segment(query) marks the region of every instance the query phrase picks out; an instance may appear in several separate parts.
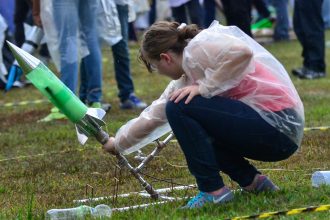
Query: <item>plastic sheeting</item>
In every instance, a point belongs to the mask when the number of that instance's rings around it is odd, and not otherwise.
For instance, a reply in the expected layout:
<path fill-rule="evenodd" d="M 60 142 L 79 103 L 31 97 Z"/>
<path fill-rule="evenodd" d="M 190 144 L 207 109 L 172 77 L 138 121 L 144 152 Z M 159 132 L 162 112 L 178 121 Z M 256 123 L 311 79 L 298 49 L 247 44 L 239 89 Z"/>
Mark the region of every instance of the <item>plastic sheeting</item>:
<path fill-rule="evenodd" d="M 138 118 L 133 119 L 129 121 L 123 126 L 119 130 L 116 134 L 115 139 L 115 148 L 120 152 L 124 154 L 128 154 L 136 151 L 140 149 L 158 138 L 171 131 L 171 129 L 168 123 L 165 112 L 165 107 L 169 97 L 171 93 L 177 89 L 182 87 L 186 84 L 184 78 L 171 82 L 163 93 L 160 98 L 156 100 L 142 112 Z"/>
<path fill-rule="evenodd" d="M 165 106 L 172 91 L 179 88 L 196 83 L 199 85 L 199 90 L 202 96 L 208 98 L 217 95 L 239 100 L 250 106 L 260 114 L 267 122 L 290 138 L 300 147 L 303 134 L 304 120 L 304 111 L 302 102 L 284 67 L 265 49 L 235 26 L 222 26 L 216 20 L 208 28 L 202 31 L 191 40 L 183 51 L 183 68 L 186 75 L 178 80 L 171 82 L 165 91 L 158 100 L 154 101 L 148 108 L 143 111 L 139 117 L 130 121 L 117 132 L 115 139 L 115 146 L 118 151 L 127 154 L 135 151 L 143 147 L 143 143 L 147 143 L 152 140 L 165 134 L 163 130 L 158 130 L 158 128 L 167 124 L 165 110 Z"/>
<path fill-rule="evenodd" d="M 115 2 L 113 1 L 104 0 L 100 0 L 100 4 L 97 11 L 97 15 L 98 29 L 100 37 L 102 40 L 111 46 L 117 43 L 122 39 L 121 32 L 121 27 Z"/>
<path fill-rule="evenodd" d="M 0 74 L 1 80 L 5 82 L 6 80 L 4 76 L 5 75 L 7 75 L 7 70 L 3 62 L 3 57 L 2 50 L 5 38 L 5 32 L 8 27 L 6 23 L 4 18 L 3 18 L 0 13 Z"/>

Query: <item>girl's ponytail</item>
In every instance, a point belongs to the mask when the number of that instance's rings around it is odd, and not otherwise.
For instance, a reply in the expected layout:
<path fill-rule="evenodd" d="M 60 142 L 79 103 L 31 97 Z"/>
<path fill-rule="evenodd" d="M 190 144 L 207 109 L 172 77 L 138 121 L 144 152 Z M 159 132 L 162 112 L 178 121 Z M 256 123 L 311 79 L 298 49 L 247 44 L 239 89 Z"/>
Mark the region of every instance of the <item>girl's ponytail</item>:
<path fill-rule="evenodd" d="M 197 25 L 193 24 L 187 25 L 182 25 L 181 23 L 182 26 L 179 25 L 177 29 L 178 31 L 178 40 L 188 40 L 194 38 L 200 31 L 200 30 Z"/>

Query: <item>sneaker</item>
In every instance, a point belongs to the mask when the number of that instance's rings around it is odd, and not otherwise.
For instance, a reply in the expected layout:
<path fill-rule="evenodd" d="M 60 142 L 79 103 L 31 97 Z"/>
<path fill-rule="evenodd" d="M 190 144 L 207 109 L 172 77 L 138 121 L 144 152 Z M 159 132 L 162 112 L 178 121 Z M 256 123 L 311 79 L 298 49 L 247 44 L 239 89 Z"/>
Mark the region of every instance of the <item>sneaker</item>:
<path fill-rule="evenodd" d="M 269 18 L 263 18 L 253 24 L 251 25 L 251 29 L 254 30 L 262 29 L 267 28 L 272 28 L 274 22 Z"/>
<path fill-rule="evenodd" d="M 313 79 L 322 78 L 326 76 L 326 73 L 322 71 L 315 71 L 305 67 L 303 67 L 301 68 L 293 69 L 292 72 L 293 75 L 298 77 L 302 79 Z"/>
<path fill-rule="evenodd" d="M 276 191 L 280 190 L 279 187 L 274 184 L 267 176 L 263 175 L 259 175 L 257 180 L 255 188 L 252 190 L 248 190 L 244 189 L 244 191 L 258 193 L 268 191 Z"/>
<path fill-rule="evenodd" d="M 94 102 L 89 105 L 91 108 L 100 108 L 104 110 L 106 112 L 108 112 L 111 108 L 112 107 L 111 104 L 108 103 Z"/>
<path fill-rule="evenodd" d="M 101 102 L 94 102 L 89 105 L 91 108 L 101 108 L 102 106 Z"/>
<path fill-rule="evenodd" d="M 121 101 L 120 108 L 123 109 L 145 109 L 147 106 L 147 104 L 139 99 L 138 96 L 137 98 L 133 92 L 132 94 L 130 94 L 129 98 L 126 100 L 122 102 Z"/>
<path fill-rule="evenodd" d="M 326 73 L 321 71 L 322 72 L 317 72 L 320 79 L 321 78 L 326 77 Z"/>
<path fill-rule="evenodd" d="M 274 184 L 268 177 L 264 175 L 260 175 L 258 178 L 256 187 L 254 191 L 258 192 L 269 191 L 278 191 L 279 189 L 279 187 Z"/>
<path fill-rule="evenodd" d="M 301 78 L 303 77 L 303 68 L 295 68 L 297 69 L 293 69 L 292 72 L 293 75 L 298 77 Z"/>
<path fill-rule="evenodd" d="M 224 203 L 230 201 L 234 198 L 234 194 L 231 191 L 231 190 L 226 187 L 225 187 L 221 194 L 214 196 L 205 192 L 201 192 L 201 191 L 184 206 L 180 208 L 183 209 L 187 209 L 200 208 L 206 204 L 207 203 L 212 203 L 219 204 Z"/>
<path fill-rule="evenodd" d="M 40 122 L 47 122 L 55 120 L 66 119 L 68 118 L 64 115 L 64 114 L 60 112 L 58 108 L 54 107 L 51 109 L 51 113 L 44 118 L 37 121 Z"/>

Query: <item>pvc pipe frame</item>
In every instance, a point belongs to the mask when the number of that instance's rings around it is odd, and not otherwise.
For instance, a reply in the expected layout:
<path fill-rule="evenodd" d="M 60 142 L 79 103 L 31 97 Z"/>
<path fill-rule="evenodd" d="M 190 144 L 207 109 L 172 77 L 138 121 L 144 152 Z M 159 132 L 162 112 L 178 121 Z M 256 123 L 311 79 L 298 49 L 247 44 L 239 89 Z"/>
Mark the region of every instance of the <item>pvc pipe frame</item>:
<path fill-rule="evenodd" d="M 83 199 L 79 200 L 75 200 L 72 202 L 79 203 L 84 203 L 94 201 L 98 201 L 107 199 L 111 199 L 115 197 L 120 198 L 128 197 L 134 195 L 138 195 L 144 197 L 156 199 L 161 199 L 165 201 L 163 201 L 150 203 L 130 206 L 119 208 L 114 208 L 113 211 L 126 211 L 132 209 L 147 207 L 152 205 L 163 204 L 171 201 L 175 201 L 185 199 L 180 197 L 170 197 L 159 194 L 169 192 L 175 190 L 183 190 L 196 186 L 194 185 L 178 186 L 176 187 L 164 188 L 156 190 L 146 181 L 144 179 L 140 174 L 140 172 L 144 167 L 147 164 L 160 153 L 160 152 L 170 141 L 174 136 L 172 132 L 162 141 L 156 140 L 157 145 L 155 149 L 146 157 L 143 160 L 137 167 L 133 167 L 128 161 L 122 154 L 116 155 L 120 165 L 126 167 L 131 173 L 140 183 L 145 189 L 144 191 L 136 192 L 132 192 L 124 194 L 103 197 Z"/>
<path fill-rule="evenodd" d="M 173 201 L 177 201 L 182 200 L 187 198 L 177 197 L 172 197 L 164 196 L 160 195 L 158 198 L 164 200 L 162 201 L 149 203 L 117 208 L 113 208 L 112 211 L 117 211 L 122 212 L 134 209 L 140 208 L 144 208 L 150 206 L 161 204 L 164 204 Z M 184 190 L 195 187 L 197 186 L 194 184 L 189 184 L 191 185 L 179 186 L 175 187 L 163 188 L 156 190 L 154 190 L 158 193 L 164 193 L 169 192 L 175 190 Z M 117 197 L 123 198 L 128 197 L 134 195 L 138 195 L 142 197 L 150 198 L 152 196 L 145 191 L 141 191 L 139 192 L 133 192 L 117 195 Z M 113 196 L 109 196 L 93 198 L 77 200 L 72 201 L 78 203 L 83 203 L 99 201 L 107 199 L 111 199 L 115 197 L 114 194 Z"/>
<path fill-rule="evenodd" d="M 148 193 L 149 193 L 152 198 L 157 199 L 159 195 L 157 191 L 155 191 L 153 187 L 142 177 L 140 173 L 144 166 L 150 162 L 155 156 L 157 156 L 160 152 L 166 145 L 174 136 L 174 135 L 171 131 L 170 134 L 166 137 L 164 141 L 162 141 L 156 140 L 157 145 L 155 149 L 136 167 L 133 167 L 126 158 L 126 157 L 121 154 L 117 154 L 116 156 L 118 160 L 119 165 L 123 167 L 123 166 L 127 168 L 132 175 L 136 178 Z"/>

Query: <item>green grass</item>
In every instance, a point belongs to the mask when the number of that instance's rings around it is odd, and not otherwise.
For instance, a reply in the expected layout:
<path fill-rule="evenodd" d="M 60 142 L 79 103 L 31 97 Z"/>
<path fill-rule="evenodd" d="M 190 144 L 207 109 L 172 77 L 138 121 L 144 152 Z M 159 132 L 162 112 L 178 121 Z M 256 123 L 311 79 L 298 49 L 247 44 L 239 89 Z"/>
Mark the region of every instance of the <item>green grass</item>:
<path fill-rule="evenodd" d="M 37 120 L 47 115 L 52 105 L 43 104 L 14 107 L 0 107 L 0 219 L 43 219 L 46 211 L 53 208 L 64 208 L 77 206 L 73 200 L 86 198 L 86 183 L 93 187 L 95 197 L 113 195 L 115 183 L 114 175 L 116 159 L 103 152 L 100 145 L 94 140 L 90 139 L 85 146 L 80 146 L 77 140 L 74 127 L 71 123 L 63 121 L 37 124 Z M 220 206 L 210 205 L 200 210 L 184 211 L 177 209 L 186 202 L 179 201 L 157 206 L 120 213 L 114 213 L 111 219 L 222 219 L 230 217 L 323 204 L 330 204 L 330 187 L 312 188 L 311 183 L 311 174 L 316 170 L 330 170 L 330 131 L 306 131 L 302 144 L 301 150 L 289 159 L 281 162 L 271 163 L 252 162 L 282 188 L 281 192 L 270 194 L 250 195 L 238 193 L 234 201 Z M 330 79 L 329 74 L 326 78 L 318 80 L 308 80 L 292 79 L 304 103 L 307 127 L 314 126 L 330 125 Z M 143 172 L 159 179 L 171 179 L 174 183 L 187 184 L 195 183 L 192 177 L 188 172 L 182 152 L 176 143 L 171 143 L 161 154 L 161 156 L 150 163 Z M 120 111 L 116 85 L 114 78 L 111 51 L 105 48 L 104 53 L 104 99 L 112 104 L 113 108 L 106 116 L 107 130 L 110 134 L 114 134 L 118 128 L 128 120 L 138 115 L 139 111 Z M 138 49 L 136 45 L 131 47 L 133 77 L 137 95 L 149 103 L 158 97 L 165 87 L 169 80 L 156 74 L 149 74 L 137 61 L 136 57 Z M 280 60 L 288 71 L 301 65 L 301 47 L 296 41 L 267 45 L 268 49 Z M 0 93 L 2 103 L 27 100 L 43 99 L 41 94 L 33 86 L 23 89 L 15 89 L 6 94 Z M 138 183 L 127 171 L 123 170 L 119 182 L 119 193 L 143 190 Z M 118 199 L 116 203 L 111 199 L 91 204 L 93 206 L 103 203 L 116 207 L 153 202 L 149 199 L 134 197 L 123 199 Z M 278 219 L 328 219 L 330 215 L 328 211 L 317 213 L 307 213 Z M 169 183 L 155 181 L 149 177 L 145 177 L 157 188 L 171 187 Z M 173 196 L 193 196 L 197 191 L 193 189 L 187 191 L 172 193 Z M 225 182 L 235 190 L 239 187 L 224 175 Z M 173 163 L 184 167 L 174 167 Z M 136 163 L 130 155 L 129 160 Z M 326 63 L 330 63 L 329 55 Z M 286 170 L 273 170 L 279 168 Z M 329 32 L 326 39 L 330 38 Z M 150 147 L 145 151 L 151 151 Z M 329 47 L 326 54 L 330 52 Z M 327 72 L 330 74 L 330 67 Z"/>

